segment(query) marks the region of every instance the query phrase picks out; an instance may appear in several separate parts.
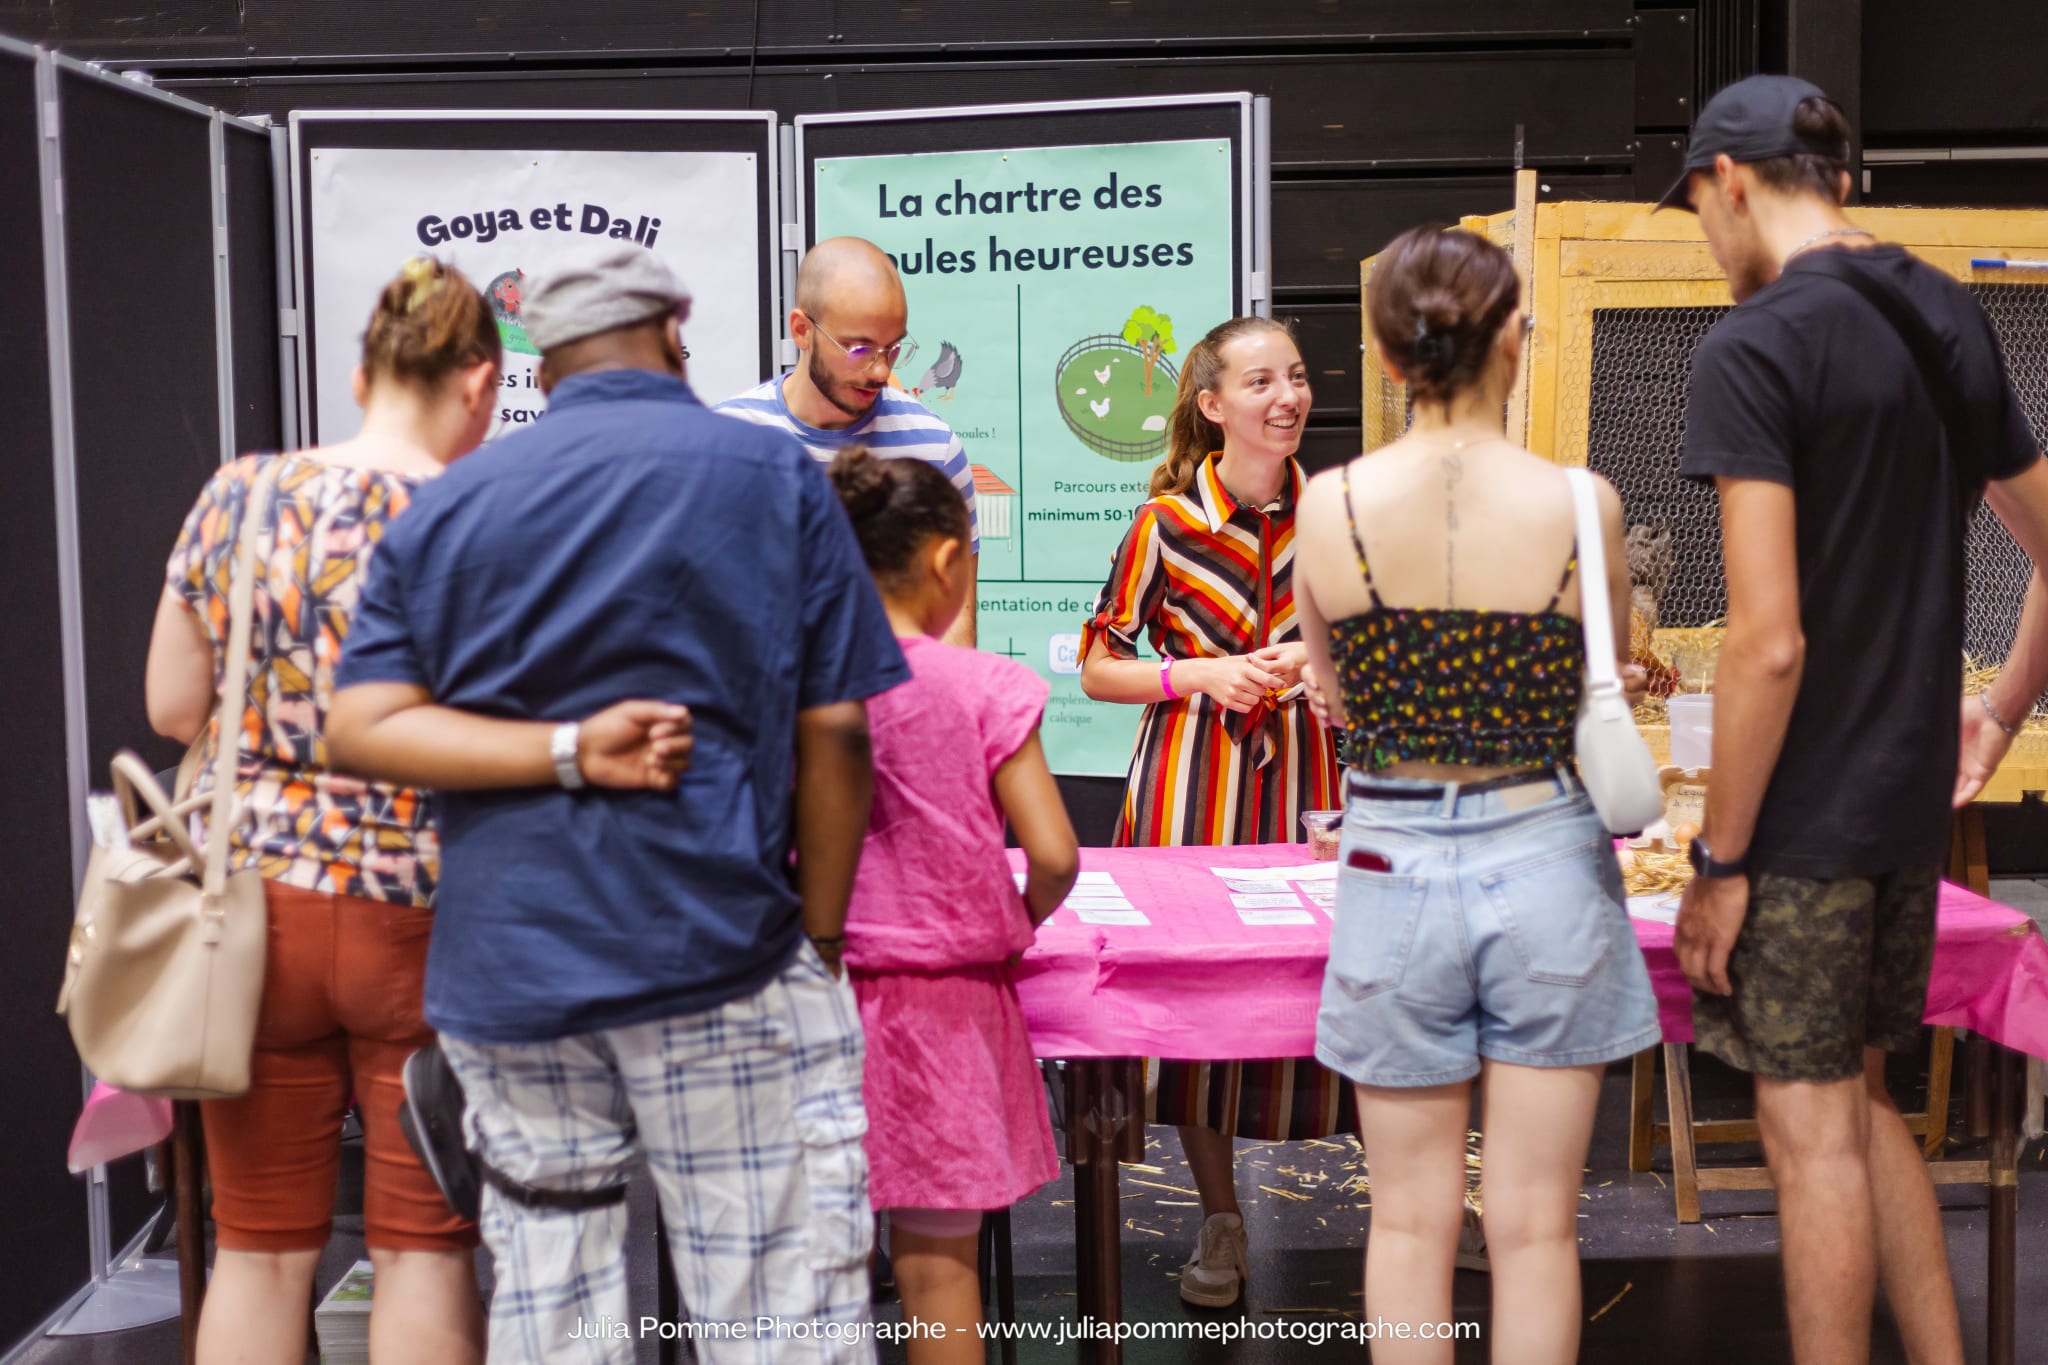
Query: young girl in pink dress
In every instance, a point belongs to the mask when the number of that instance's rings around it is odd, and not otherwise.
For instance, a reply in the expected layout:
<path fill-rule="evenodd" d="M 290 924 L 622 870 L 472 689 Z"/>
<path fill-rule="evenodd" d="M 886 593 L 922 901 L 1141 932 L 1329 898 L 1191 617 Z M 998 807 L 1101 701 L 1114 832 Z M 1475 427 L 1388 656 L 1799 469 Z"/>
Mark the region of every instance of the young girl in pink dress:
<path fill-rule="evenodd" d="M 871 815 L 845 930 L 845 955 L 866 1035 L 865 1094 L 871 1203 L 889 1215 L 893 1268 L 908 1321 L 946 1326 L 906 1343 L 912 1365 L 983 1361 L 976 1249 L 984 1211 L 1008 1207 L 1058 1176 L 1044 1092 L 1009 969 L 1077 879 L 1077 843 L 1037 735 L 1048 685 L 1015 661 L 939 642 L 972 588 L 967 507 L 942 471 L 918 459 L 881 459 L 855 449 L 839 457 L 830 471 L 911 668 L 912 680 L 868 702 L 875 771 Z M 1006 819 L 1027 857 L 1028 877 L 1020 895 L 1004 853 Z"/>

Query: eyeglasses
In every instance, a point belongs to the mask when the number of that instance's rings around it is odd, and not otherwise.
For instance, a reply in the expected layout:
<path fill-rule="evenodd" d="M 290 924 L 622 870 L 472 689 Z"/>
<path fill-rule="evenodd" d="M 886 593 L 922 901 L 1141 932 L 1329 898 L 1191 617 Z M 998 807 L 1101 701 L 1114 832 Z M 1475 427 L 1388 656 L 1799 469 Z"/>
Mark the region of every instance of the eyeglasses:
<path fill-rule="evenodd" d="M 862 344 L 849 347 L 836 339 L 813 319 L 809 319 L 813 328 L 839 349 L 856 368 L 867 368 L 879 359 L 892 368 L 914 356 L 918 348 L 916 342 L 907 336 L 886 348 Z"/>

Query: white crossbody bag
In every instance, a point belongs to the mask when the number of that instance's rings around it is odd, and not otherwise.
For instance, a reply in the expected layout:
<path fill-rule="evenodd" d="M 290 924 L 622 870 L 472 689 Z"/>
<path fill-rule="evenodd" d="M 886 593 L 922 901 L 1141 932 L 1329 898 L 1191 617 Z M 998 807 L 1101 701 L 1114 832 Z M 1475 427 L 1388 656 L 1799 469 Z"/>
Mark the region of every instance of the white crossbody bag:
<path fill-rule="evenodd" d="M 1586 658 L 1586 684 L 1576 727 L 1576 758 L 1580 779 L 1604 825 L 1614 834 L 1634 835 L 1662 817 L 1663 793 L 1657 765 L 1635 724 L 1616 666 L 1615 641 L 1605 559 L 1605 544 L 1592 475 L 1583 468 L 1565 469 L 1575 506 L 1581 595 L 1581 617 Z"/>

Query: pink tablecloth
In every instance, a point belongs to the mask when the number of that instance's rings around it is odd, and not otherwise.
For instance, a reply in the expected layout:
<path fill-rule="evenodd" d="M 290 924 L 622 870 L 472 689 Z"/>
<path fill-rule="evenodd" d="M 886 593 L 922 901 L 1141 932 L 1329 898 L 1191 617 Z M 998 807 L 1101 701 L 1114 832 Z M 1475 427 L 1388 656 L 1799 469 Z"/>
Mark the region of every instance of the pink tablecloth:
<path fill-rule="evenodd" d="M 1245 924 L 1216 868 L 1269 868 L 1306 864 L 1310 854 L 1304 844 L 1207 848 L 1083 850 L 1083 870 L 1110 875 L 1118 892 L 1150 921 L 1145 925 L 1083 923 L 1069 907 L 1056 912 L 1019 968 L 1017 982 L 1036 1051 L 1047 1057 L 1149 1056 L 1217 1060 L 1310 1055 L 1329 936 L 1330 914 L 1305 901 L 1312 921 L 1304 924 Z M 2016 1050 L 2048 1058 L 2048 946 L 2026 915 L 1949 884 L 1943 888 L 1937 949 L 1929 992 L 1926 1022 L 1970 1028 Z M 1632 920 L 1657 993 L 1666 1040 L 1691 1040 L 1690 993 L 1675 961 L 1670 925 Z"/>

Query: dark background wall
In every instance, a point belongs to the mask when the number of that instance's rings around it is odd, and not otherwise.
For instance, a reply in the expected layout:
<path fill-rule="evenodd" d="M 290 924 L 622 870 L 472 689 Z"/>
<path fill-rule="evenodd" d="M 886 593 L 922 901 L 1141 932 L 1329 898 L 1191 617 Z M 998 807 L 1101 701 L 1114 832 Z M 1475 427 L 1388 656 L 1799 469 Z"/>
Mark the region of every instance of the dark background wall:
<path fill-rule="evenodd" d="M 0 29 L 117 66 L 147 68 L 162 85 L 236 113 L 282 114 L 299 107 L 757 107 L 784 113 L 1244 89 L 1273 97 L 1275 303 L 1301 325 L 1320 384 L 1308 455 L 1316 463 L 1355 448 L 1358 424 L 1356 263 L 1406 225 L 1506 207 L 1517 146 L 1555 198 L 1653 198 L 1674 175 L 1697 102 L 1727 81 L 1756 70 L 1793 70 L 1817 80 L 1849 107 L 1872 150 L 2023 144 L 2048 126 L 2048 98 L 2032 65 L 2048 34 L 2048 9 L 2033 0 L 1964 0 L 1933 12 L 1908 0 L 1454 0 L 1285 0 L 1257 7 L 1238 0 L 1063 0 L 976 6 L 909 0 L 716 0 L 657 6 L 634 0 L 499 0 L 452 7 L 388 0 L 196 0 L 150 8 L 129 0 L 0 0 Z M 1868 194 L 1884 202 L 2048 203 L 2048 161 L 1875 163 Z"/>

